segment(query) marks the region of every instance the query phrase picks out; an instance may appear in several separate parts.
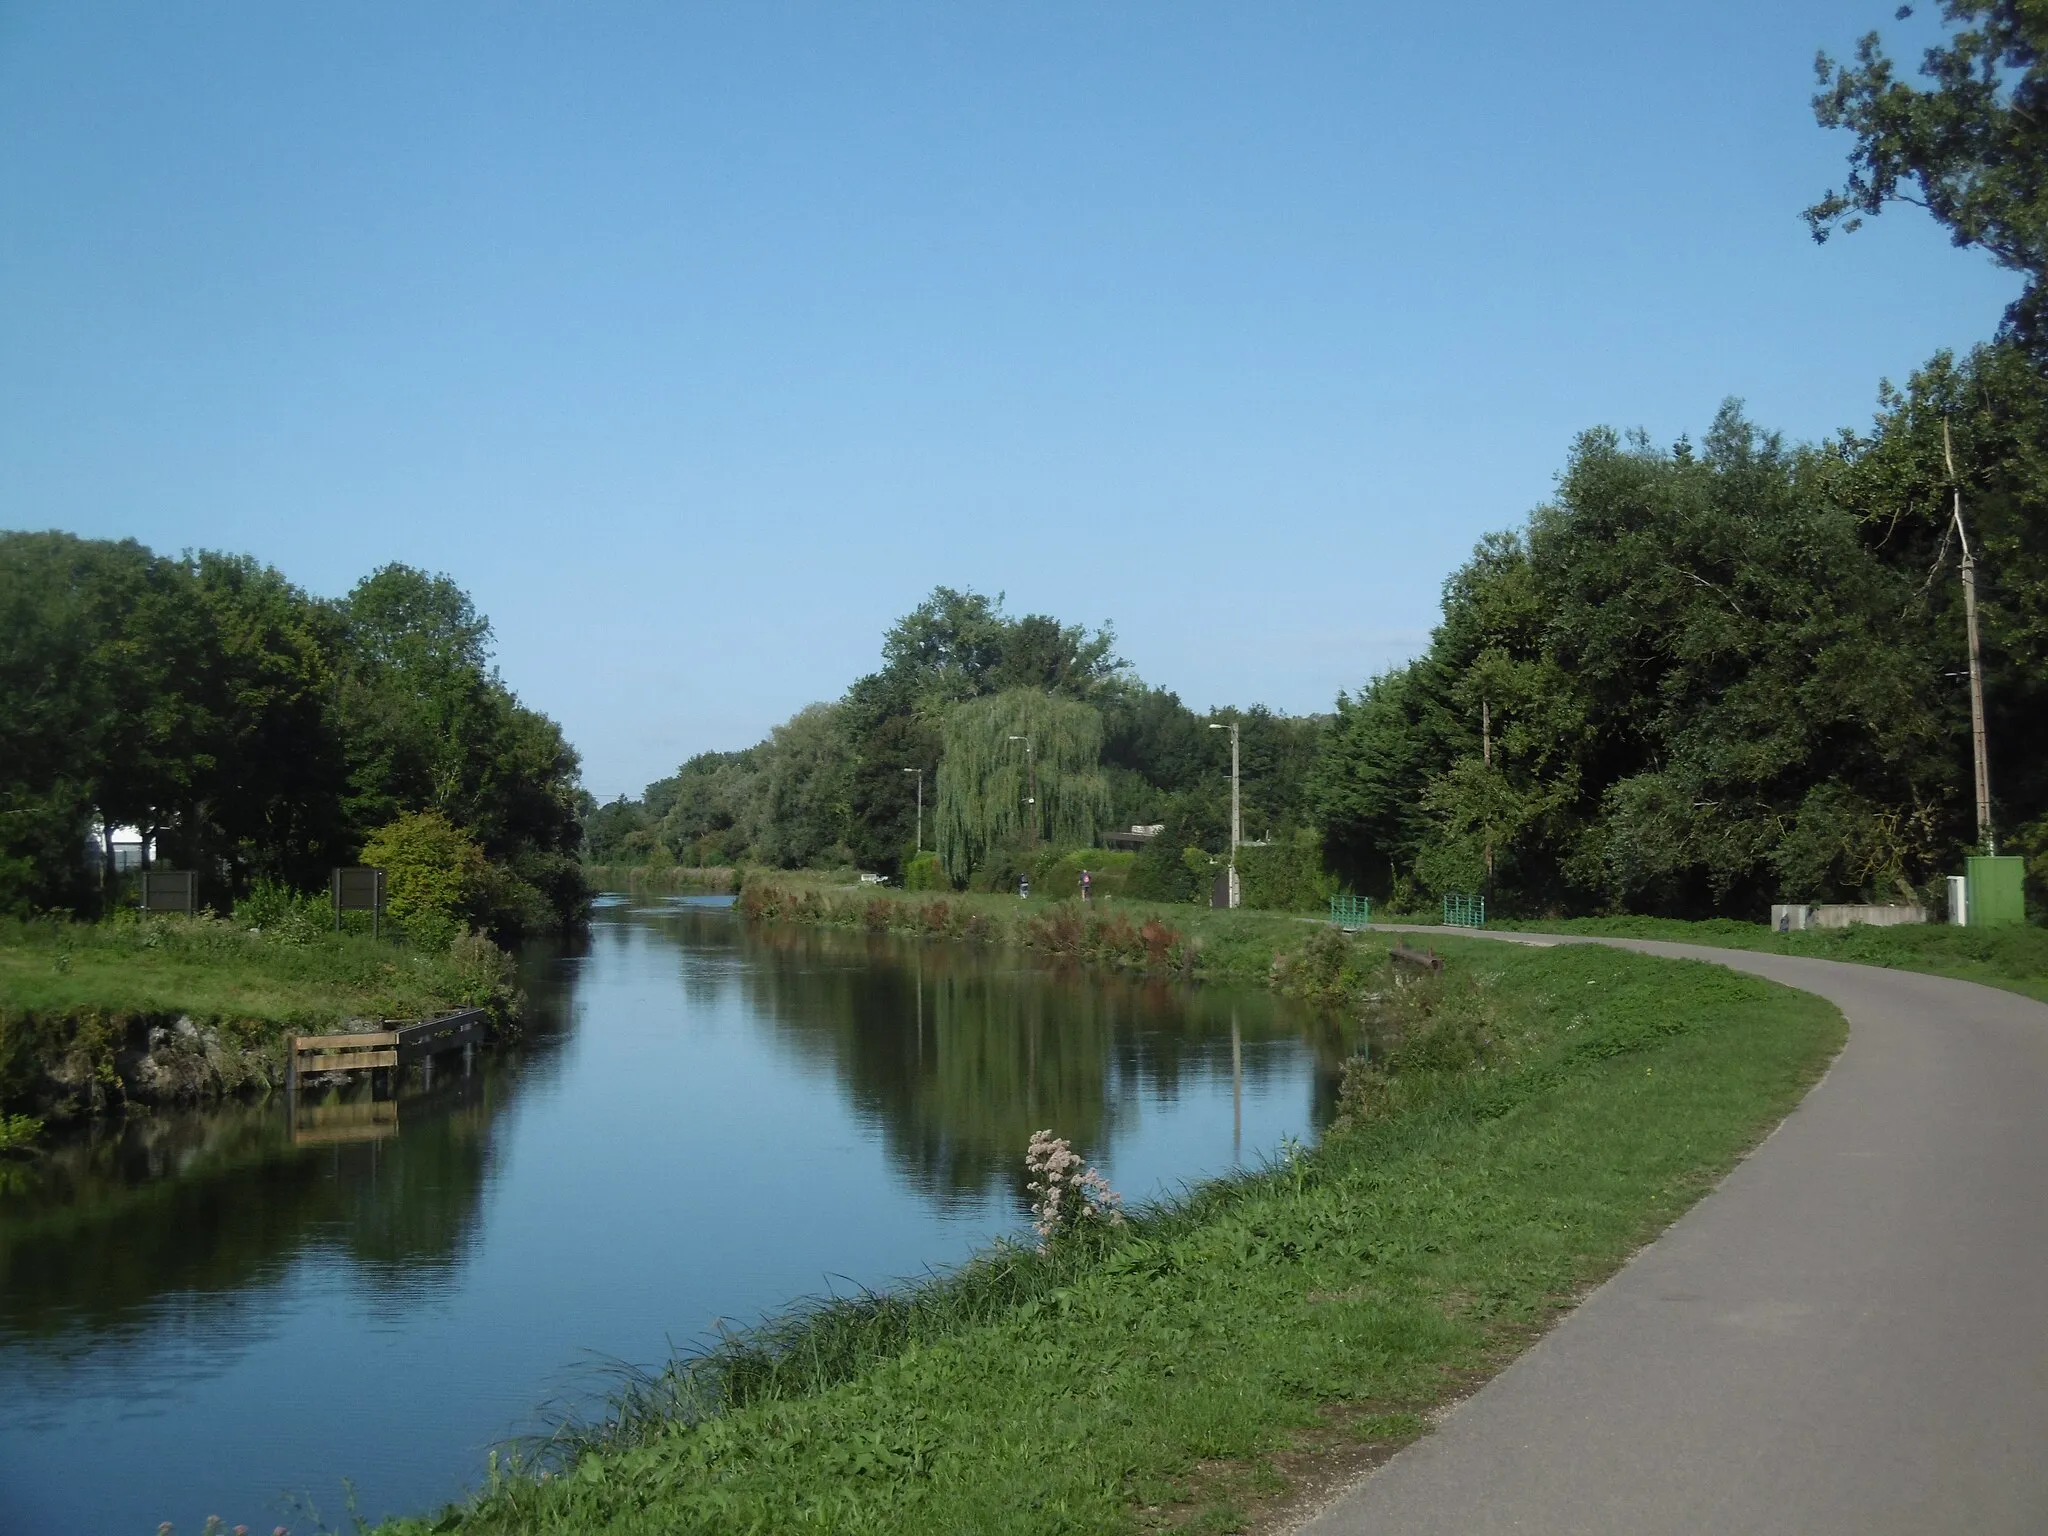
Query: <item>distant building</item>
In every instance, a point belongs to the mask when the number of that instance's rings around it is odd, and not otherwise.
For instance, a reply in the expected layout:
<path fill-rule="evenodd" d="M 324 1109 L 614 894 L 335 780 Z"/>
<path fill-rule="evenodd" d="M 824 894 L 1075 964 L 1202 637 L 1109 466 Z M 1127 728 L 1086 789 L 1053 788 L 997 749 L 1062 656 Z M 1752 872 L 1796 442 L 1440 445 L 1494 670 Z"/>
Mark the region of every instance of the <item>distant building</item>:
<path fill-rule="evenodd" d="M 1164 824 L 1132 825 L 1127 829 L 1103 834 L 1101 841 L 1105 847 L 1116 849 L 1141 849 L 1164 831 Z"/>
<path fill-rule="evenodd" d="M 114 869 L 119 873 L 143 867 L 150 860 L 153 851 L 148 840 L 139 828 L 123 826 L 105 829 L 103 833 L 87 839 L 94 860 L 102 862 L 111 854 Z"/>

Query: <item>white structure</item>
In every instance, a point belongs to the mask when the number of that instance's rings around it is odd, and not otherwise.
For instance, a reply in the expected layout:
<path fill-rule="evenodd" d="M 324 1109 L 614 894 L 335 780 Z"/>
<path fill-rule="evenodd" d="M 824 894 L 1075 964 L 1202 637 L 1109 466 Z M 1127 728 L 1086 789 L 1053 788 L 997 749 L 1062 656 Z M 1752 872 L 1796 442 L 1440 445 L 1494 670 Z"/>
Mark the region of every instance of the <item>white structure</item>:
<path fill-rule="evenodd" d="M 1771 908 L 1771 928 L 1780 932 L 1846 928 L 1852 925 L 1885 926 L 1925 923 L 1928 917 L 1925 909 L 1917 905 L 1891 904 L 1778 904 Z"/>
<path fill-rule="evenodd" d="M 101 835 L 89 840 L 97 857 L 104 859 L 110 855 L 116 872 L 123 872 L 143 867 L 150 860 L 153 850 L 141 830 L 133 826 L 103 827 Z"/>

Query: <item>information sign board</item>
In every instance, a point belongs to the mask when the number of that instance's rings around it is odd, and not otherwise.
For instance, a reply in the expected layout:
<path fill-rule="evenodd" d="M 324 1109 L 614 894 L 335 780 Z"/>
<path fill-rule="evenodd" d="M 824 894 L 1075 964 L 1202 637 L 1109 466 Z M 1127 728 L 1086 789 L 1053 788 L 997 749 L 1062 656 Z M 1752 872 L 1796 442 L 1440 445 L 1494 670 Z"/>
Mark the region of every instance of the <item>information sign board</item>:
<path fill-rule="evenodd" d="M 175 912 L 189 915 L 194 912 L 196 903 L 196 877 L 194 871 L 149 870 L 142 872 L 140 879 L 141 904 L 144 910 L 158 912 Z"/>
<path fill-rule="evenodd" d="M 331 894 L 337 931 L 341 925 L 341 914 L 346 911 L 369 911 L 373 916 L 373 936 L 378 936 L 382 911 L 385 905 L 385 871 L 372 867 L 336 868 L 331 876 Z"/>

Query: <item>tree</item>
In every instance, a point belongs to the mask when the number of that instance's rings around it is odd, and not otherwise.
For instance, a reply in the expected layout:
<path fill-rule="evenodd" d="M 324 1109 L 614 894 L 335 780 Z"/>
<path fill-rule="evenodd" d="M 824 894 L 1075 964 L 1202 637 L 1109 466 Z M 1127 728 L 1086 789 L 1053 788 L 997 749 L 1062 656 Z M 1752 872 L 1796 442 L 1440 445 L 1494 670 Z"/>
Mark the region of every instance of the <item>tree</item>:
<path fill-rule="evenodd" d="M 452 580 L 393 564 L 365 577 L 341 604 L 343 658 L 338 711 L 350 768 L 349 818 L 358 829 L 381 824 L 405 814 L 433 810 L 473 837 L 502 876 L 491 926 L 502 934 L 555 925 L 575 915 L 586 896 L 576 855 L 583 839 L 576 783 L 580 762 L 554 721 L 519 704 L 489 663 L 490 624 Z"/>
<path fill-rule="evenodd" d="M 347 787 L 346 766 L 330 704 L 334 683 L 332 657 L 339 631 L 330 610 L 251 557 L 202 552 L 193 563 L 191 599 L 203 616 L 205 650 L 199 672 L 185 683 L 201 702 L 193 717 L 203 734 L 185 746 L 203 755 L 208 768 L 177 835 L 193 865 L 226 859 L 235 890 L 260 877 L 303 889 L 316 885 L 353 847 L 343 808 Z"/>
<path fill-rule="evenodd" d="M 740 752 L 702 752 L 683 764 L 677 774 L 648 787 L 645 800 L 650 814 L 659 817 L 659 836 L 675 861 L 692 865 L 738 862 L 746 854 L 760 748 L 749 748 Z"/>
<path fill-rule="evenodd" d="M 750 841 L 757 855 L 767 862 L 792 868 L 851 857 L 845 845 L 848 828 L 850 761 L 840 705 L 812 704 L 775 729 L 758 751 L 758 769 L 749 810 Z"/>
<path fill-rule="evenodd" d="M 935 843 L 942 865 L 955 882 L 964 881 L 995 847 L 1021 835 L 1041 841 L 1088 846 L 1108 809 L 1107 786 L 1100 769 L 1101 715 L 1088 705 L 1034 689 L 1020 688 L 957 705 L 945 716 L 937 789 Z"/>
<path fill-rule="evenodd" d="M 1446 584 L 1443 616 L 1426 655 L 1342 704 L 1313 779 L 1335 862 L 1373 890 L 1408 876 L 1433 889 L 1476 887 L 1491 851 L 1497 890 L 1509 909 L 1625 907 L 1684 915 L 1754 911 L 1780 893 L 1805 900 L 1928 877 L 1953 843 L 1958 725 L 1936 649 L 1914 615 L 1924 574 L 1890 565 L 1849 501 L 1870 451 L 1854 443 L 1797 451 L 1753 426 L 1729 403 L 1697 450 L 1589 431 L 1576 442 L 1554 502 L 1532 514 L 1526 536 L 1492 536 Z"/>
<path fill-rule="evenodd" d="M 1952 30 L 1941 45 L 1926 50 L 1919 73 L 1932 83 L 1923 89 L 1900 80 L 1875 31 L 1860 39 L 1854 65 L 1838 64 L 1823 52 L 1815 63 L 1821 87 L 1812 104 L 1822 126 L 1848 128 L 1855 136 L 1847 179 L 1805 212 L 1817 242 L 1837 229 L 1850 233 L 1890 202 L 1909 202 L 1924 208 L 1949 231 L 1956 245 L 1984 249 L 2002 266 L 2023 276 L 2026 287 L 2006 313 L 2006 330 L 2038 356 L 2048 347 L 2048 295 L 2043 288 L 2048 243 L 2048 11 L 2037 0 L 1942 0 L 1942 14 Z"/>

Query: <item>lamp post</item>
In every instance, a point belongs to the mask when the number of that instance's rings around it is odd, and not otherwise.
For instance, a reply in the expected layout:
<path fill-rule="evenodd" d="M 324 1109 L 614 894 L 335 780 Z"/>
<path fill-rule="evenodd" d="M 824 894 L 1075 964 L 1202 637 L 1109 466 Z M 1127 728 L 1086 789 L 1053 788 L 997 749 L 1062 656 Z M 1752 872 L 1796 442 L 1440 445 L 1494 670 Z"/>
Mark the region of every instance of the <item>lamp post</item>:
<path fill-rule="evenodd" d="M 1027 761 L 1030 793 L 1025 802 L 1029 808 L 1029 828 L 1031 846 L 1035 852 L 1038 831 L 1037 827 L 1035 758 L 1031 738 L 1026 735 L 1010 734 L 1007 740 L 1023 742 Z"/>
<path fill-rule="evenodd" d="M 925 769 L 920 768 L 906 767 L 901 770 L 904 774 L 915 775 L 916 781 L 917 827 L 915 852 L 921 855 L 922 803 L 922 780 Z"/>
<path fill-rule="evenodd" d="M 1239 905 L 1239 884 L 1236 861 L 1241 838 L 1240 749 L 1240 732 L 1238 722 L 1232 721 L 1227 724 L 1213 723 L 1208 728 L 1212 730 L 1229 730 L 1231 746 L 1231 840 L 1228 873 L 1229 904 L 1233 909 Z"/>

